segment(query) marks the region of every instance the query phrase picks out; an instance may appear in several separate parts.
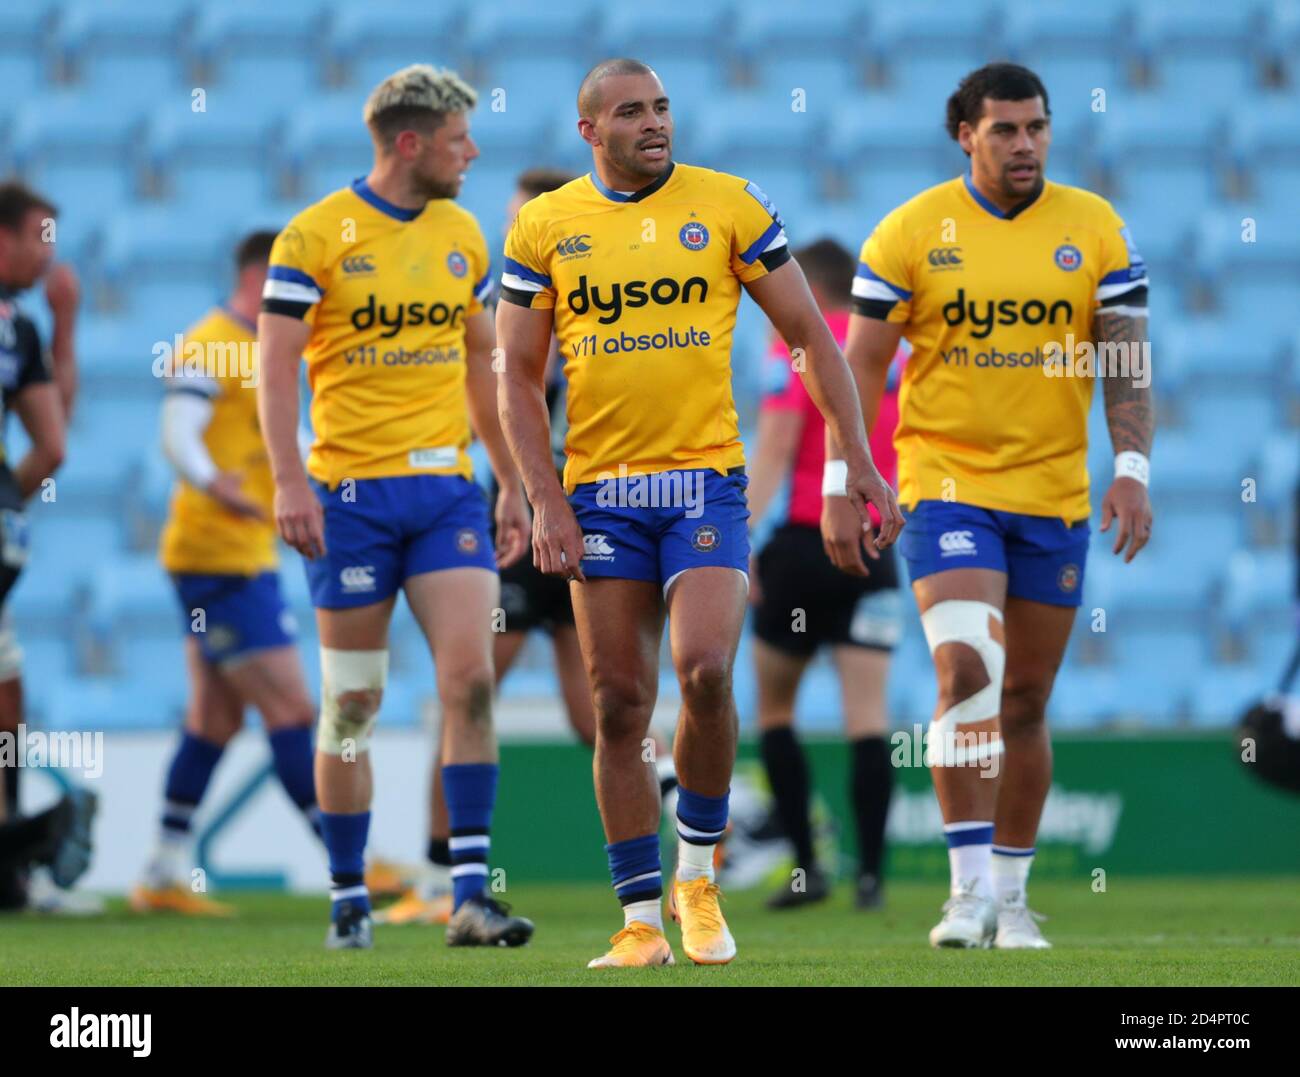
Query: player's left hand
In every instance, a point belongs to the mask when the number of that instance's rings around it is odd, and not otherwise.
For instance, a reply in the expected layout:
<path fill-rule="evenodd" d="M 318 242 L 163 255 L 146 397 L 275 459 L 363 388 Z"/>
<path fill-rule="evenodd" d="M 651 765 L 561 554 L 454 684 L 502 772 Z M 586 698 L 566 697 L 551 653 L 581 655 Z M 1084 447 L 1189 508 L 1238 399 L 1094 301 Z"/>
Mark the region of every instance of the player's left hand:
<path fill-rule="evenodd" d="M 1153 518 L 1147 487 L 1135 479 L 1127 477 L 1118 477 L 1113 481 L 1102 502 L 1102 519 L 1100 529 L 1103 533 L 1108 531 L 1113 521 L 1119 521 L 1113 551 L 1117 555 L 1128 546 L 1124 558 L 1124 563 L 1130 563 L 1141 549 L 1150 541 Z"/>
<path fill-rule="evenodd" d="M 495 508 L 496 536 L 496 556 L 498 569 L 504 569 L 518 561 L 529 548 L 531 537 L 531 520 L 524 494 L 521 487 L 516 483 L 500 488 Z"/>
<path fill-rule="evenodd" d="M 47 303 L 56 320 L 69 318 L 74 315 L 79 304 L 80 294 L 80 284 L 75 271 L 68 263 L 55 263 L 45 276 L 45 294 Z"/>

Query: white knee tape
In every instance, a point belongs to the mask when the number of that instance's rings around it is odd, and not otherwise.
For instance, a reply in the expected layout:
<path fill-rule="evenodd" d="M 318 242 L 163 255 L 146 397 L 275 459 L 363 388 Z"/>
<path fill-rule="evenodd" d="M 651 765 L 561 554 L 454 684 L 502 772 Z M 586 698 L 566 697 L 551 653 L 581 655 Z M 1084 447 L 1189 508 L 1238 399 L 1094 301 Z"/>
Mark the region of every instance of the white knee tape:
<path fill-rule="evenodd" d="M 971 696 L 955 704 L 931 723 L 926 765 L 967 765 L 984 762 L 1003 751 L 1001 739 L 995 733 L 981 736 L 977 745 L 968 745 L 960 734 L 959 726 L 996 718 L 999 713 L 1005 661 L 1001 612 L 991 604 L 969 600 L 948 600 L 937 603 L 922 614 L 921 620 L 931 655 L 944 643 L 962 643 L 974 649 L 983 662 L 990 682 Z"/>
<path fill-rule="evenodd" d="M 364 651 L 321 648 L 322 687 L 322 705 L 317 737 L 317 750 L 331 754 L 340 754 L 350 749 L 353 754 L 368 751 L 370 735 L 376 722 L 388 671 L 389 653 L 386 649 Z"/>

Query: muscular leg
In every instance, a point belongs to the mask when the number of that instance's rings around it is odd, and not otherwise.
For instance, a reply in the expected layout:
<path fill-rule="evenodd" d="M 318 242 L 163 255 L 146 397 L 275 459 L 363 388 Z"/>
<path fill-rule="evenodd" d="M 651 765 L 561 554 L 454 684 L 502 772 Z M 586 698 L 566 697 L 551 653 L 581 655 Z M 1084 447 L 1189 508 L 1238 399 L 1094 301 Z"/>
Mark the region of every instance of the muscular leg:
<path fill-rule="evenodd" d="M 1075 615 L 1075 609 L 1008 597 L 1005 612 L 1007 662 L 1001 704 L 1001 729 L 1006 751 L 994 818 L 994 874 L 999 896 L 1022 902 L 1032 856 L 1018 855 L 1034 848 L 1038 826 L 1051 781 L 1052 755 L 1045 711 L 1057 670 L 1063 658 Z"/>
<path fill-rule="evenodd" d="M 593 766 L 596 796 L 607 840 L 611 844 L 658 833 L 660 800 L 653 767 L 645 760 L 643 748 L 657 693 L 658 657 L 664 613 L 656 582 L 620 579 L 591 579 L 572 588 L 576 626 L 592 696 L 596 730 Z"/>
<path fill-rule="evenodd" d="M 552 644 L 557 674 L 569 721 L 572 729 L 581 742 L 589 746 L 595 746 L 596 724 L 591 690 L 584 665 L 576 628 L 568 625 L 557 625 L 552 632 Z"/>
<path fill-rule="evenodd" d="M 452 848 L 454 903 L 458 907 L 484 889 L 487 877 L 487 857 L 491 815 L 495 800 L 498 755 L 491 707 L 494 681 L 491 612 L 500 598 L 497 574 L 482 568 L 458 568 L 409 576 L 404 585 L 407 600 L 430 645 L 435 664 L 441 709 L 440 764 L 450 841 L 459 848 Z"/>
<path fill-rule="evenodd" d="M 728 793 L 735 758 L 738 724 L 732 688 L 733 665 L 746 609 L 745 579 L 732 568 L 706 567 L 685 571 L 672 586 L 668 603 L 671 651 L 682 694 L 682 704 L 673 752 L 681 787 L 706 796 L 719 797 Z"/>

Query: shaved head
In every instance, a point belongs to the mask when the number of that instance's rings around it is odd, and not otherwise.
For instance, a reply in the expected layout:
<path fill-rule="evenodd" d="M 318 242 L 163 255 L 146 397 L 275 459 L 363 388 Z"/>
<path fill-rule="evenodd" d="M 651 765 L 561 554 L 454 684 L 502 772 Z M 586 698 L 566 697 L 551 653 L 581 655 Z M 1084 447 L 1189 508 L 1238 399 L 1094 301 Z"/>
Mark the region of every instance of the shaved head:
<path fill-rule="evenodd" d="M 579 89 L 577 101 L 579 117 L 593 118 L 600 110 L 604 104 L 601 91 L 601 84 L 610 77 L 632 75 L 654 75 L 653 70 L 641 61 L 629 58 L 616 58 L 603 61 L 590 70 L 583 80 Z"/>

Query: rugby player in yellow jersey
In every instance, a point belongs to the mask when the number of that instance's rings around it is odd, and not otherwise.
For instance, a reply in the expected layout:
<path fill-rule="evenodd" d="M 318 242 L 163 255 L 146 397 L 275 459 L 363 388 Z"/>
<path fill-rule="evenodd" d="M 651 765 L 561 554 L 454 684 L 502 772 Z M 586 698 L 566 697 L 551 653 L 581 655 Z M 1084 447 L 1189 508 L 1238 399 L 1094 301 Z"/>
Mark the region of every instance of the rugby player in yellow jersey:
<path fill-rule="evenodd" d="M 236 284 L 230 298 L 183 333 L 181 351 L 163 365 L 162 449 L 178 474 L 159 548 L 160 562 L 173 579 L 180 601 L 191 693 L 180 741 L 167 769 L 160 827 L 155 849 L 129 899 L 135 912 L 167 910 L 195 916 L 229 916 L 234 909 L 192 889 L 191 822 L 227 743 L 242 729 L 245 708 L 253 706 L 262 714 L 277 774 L 288 796 L 318 831 L 311 737 L 314 712 L 295 645 L 296 628 L 279 589 L 270 467 L 258 427 L 256 323 L 275 232 L 253 232 L 235 250 Z"/>
<path fill-rule="evenodd" d="M 759 188 L 738 177 L 672 162 L 673 123 L 665 90 L 653 70 L 637 60 L 615 59 L 596 65 L 578 90 L 578 131 L 593 151 L 593 172 L 523 205 L 507 240 L 498 328 L 504 359 L 499 398 L 503 423 L 534 510 L 533 554 L 540 570 L 568 577 L 596 714 L 595 782 L 614 886 L 626 923 L 591 967 L 663 965 L 674 961 L 661 921 L 660 796 L 646 735 L 656 696 L 659 648 L 665 614 L 683 702 L 676 737 L 678 861 L 669 906 L 682 924 L 683 949 L 696 964 L 723 964 L 737 951 L 721 911 L 713 871 L 713 849 L 725 830 L 738 723 L 730 681 L 745 611 L 749 552 L 743 452 L 730 390 L 730 347 L 742 284 L 798 355 L 810 393 L 846 451 L 849 496 L 864 522 L 869 499 L 885 520 L 878 544 L 892 543 L 902 522 L 894 497 L 871 462 L 856 396 L 844 361 L 788 248 L 780 216 Z M 553 330 L 558 337 L 568 381 L 566 463 L 562 484 L 552 463 L 543 378 Z"/>
<path fill-rule="evenodd" d="M 502 490 L 496 504 L 497 553 L 505 564 L 524 553 L 528 509 L 496 417 L 492 360 L 495 333 L 484 302 L 493 288 L 486 246 L 477 221 L 454 202 L 476 152 L 467 120 L 477 94 L 453 73 L 415 64 L 379 83 L 362 112 L 375 148 L 371 173 L 299 213 L 275 241 L 259 324 L 263 370 L 258 402 L 275 484 L 275 520 L 282 536 L 305 556 L 322 648 L 322 701 L 317 740 L 316 781 L 332 879 L 329 948 L 363 948 L 371 945 L 370 902 L 362 874 L 373 782 L 368 744 L 387 680 L 387 631 L 397 592 L 402 590 L 433 651 L 443 722 L 443 782 L 450 819 L 454 911 L 446 928 L 448 945 L 521 945 L 534 927 L 486 894 L 489 831 L 499 769 L 492 719 L 492 616 L 500 594 L 486 503 L 467 455 L 472 420 Z M 299 356 L 307 361 L 315 439 L 305 470 L 296 446 Z"/>
<path fill-rule="evenodd" d="M 1152 514 L 1146 486 L 1154 426 L 1147 360 L 1147 272 L 1123 222 L 1102 197 L 1043 178 L 1051 132 L 1047 92 L 1032 71 L 998 62 L 967 75 L 947 104 L 947 129 L 970 158 L 970 173 L 924 191 L 883 218 L 862 248 L 845 353 L 857 376 L 868 421 L 873 420 L 901 334 L 914 349 L 902 380 L 898 428 L 899 496 L 909 523 L 901 543 L 938 678 L 938 702 L 928 738 L 928 759 L 943 815 L 951 865 L 951 897 L 929 939 L 937 947 L 1046 948 L 1024 895 L 1039 821 L 1051 778 L 1051 752 L 1044 711 L 1080 600 L 1089 535 L 1087 420 L 1096 372 L 1102 373 L 1106 414 L 1116 458 L 1115 479 L 1102 499 L 1102 532 L 1117 524 L 1114 552 L 1130 561 L 1150 538 Z M 823 512 L 823 537 L 835 563 L 851 573 L 864 571 L 852 515 L 843 498 L 827 497 Z"/>

